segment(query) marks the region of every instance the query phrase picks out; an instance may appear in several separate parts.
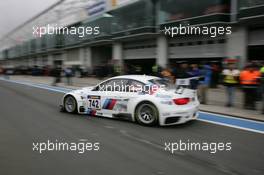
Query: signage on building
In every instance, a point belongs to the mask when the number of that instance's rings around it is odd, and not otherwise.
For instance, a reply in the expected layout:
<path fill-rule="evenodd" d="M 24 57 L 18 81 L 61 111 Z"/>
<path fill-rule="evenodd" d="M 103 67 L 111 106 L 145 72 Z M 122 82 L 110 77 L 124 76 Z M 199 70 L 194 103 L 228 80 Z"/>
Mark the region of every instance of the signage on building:
<path fill-rule="evenodd" d="M 111 0 L 112 2 L 112 7 L 114 8 L 125 5 L 131 3 L 138 1 L 139 0 Z"/>
<path fill-rule="evenodd" d="M 75 14 L 70 14 L 65 16 L 59 20 L 60 27 L 61 26 L 67 26 L 75 23 L 79 21 L 81 19 L 79 19 L 75 16 L 78 16 L 74 13 Z M 56 24 L 53 25 L 56 26 Z"/>
<path fill-rule="evenodd" d="M 97 0 L 99 1 L 95 1 L 90 5 L 86 8 L 88 15 L 89 16 L 93 16 L 98 15 L 104 13 L 107 9 L 107 5 L 106 0 Z"/>

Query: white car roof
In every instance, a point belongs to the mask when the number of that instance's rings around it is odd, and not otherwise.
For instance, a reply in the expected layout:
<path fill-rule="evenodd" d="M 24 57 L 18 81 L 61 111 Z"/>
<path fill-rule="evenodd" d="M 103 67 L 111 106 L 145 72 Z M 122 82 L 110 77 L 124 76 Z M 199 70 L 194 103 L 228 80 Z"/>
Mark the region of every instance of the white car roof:
<path fill-rule="evenodd" d="M 150 80 L 160 78 L 158 77 L 146 75 L 121 75 L 123 76 L 118 76 L 110 78 L 111 79 L 121 78 L 124 79 L 132 79 L 140 81 L 144 83 L 146 83 Z"/>

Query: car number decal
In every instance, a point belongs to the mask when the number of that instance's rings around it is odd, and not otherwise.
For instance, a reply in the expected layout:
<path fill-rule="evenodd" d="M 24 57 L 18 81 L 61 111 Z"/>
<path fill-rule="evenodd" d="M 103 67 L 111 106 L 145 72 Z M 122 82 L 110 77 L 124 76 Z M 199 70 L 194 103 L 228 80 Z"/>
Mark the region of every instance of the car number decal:
<path fill-rule="evenodd" d="M 90 94 L 87 98 L 88 100 L 88 108 L 90 109 L 94 109 L 98 110 L 101 109 L 101 97 L 99 96 L 90 96 Z"/>

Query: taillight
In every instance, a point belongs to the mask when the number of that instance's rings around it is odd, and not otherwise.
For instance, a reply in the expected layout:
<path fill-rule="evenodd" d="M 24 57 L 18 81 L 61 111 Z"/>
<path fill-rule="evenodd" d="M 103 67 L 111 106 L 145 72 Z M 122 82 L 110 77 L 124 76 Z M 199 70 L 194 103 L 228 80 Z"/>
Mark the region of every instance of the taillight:
<path fill-rule="evenodd" d="M 177 99 L 173 99 L 174 103 L 177 105 L 185 105 L 189 103 L 190 102 L 190 98 L 181 98 Z"/>

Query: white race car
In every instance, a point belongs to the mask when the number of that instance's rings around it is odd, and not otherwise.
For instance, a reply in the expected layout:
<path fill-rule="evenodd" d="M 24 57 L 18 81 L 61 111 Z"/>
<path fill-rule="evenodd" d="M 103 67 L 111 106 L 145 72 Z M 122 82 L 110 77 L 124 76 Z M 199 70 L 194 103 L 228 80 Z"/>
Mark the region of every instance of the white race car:
<path fill-rule="evenodd" d="M 92 87 L 86 87 L 78 90 L 74 90 L 64 95 L 62 102 L 61 109 L 69 113 L 87 114 L 91 116 L 100 116 L 112 118 L 120 118 L 132 120 L 144 125 L 153 125 L 157 124 L 162 125 L 171 125 L 184 123 L 188 121 L 196 119 L 198 115 L 198 109 L 199 103 L 196 90 L 185 88 L 175 88 L 175 86 L 167 82 L 167 80 L 152 76 L 140 75 L 125 75 L 123 76 L 119 76 L 108 79 L 97 85 Z"/>

